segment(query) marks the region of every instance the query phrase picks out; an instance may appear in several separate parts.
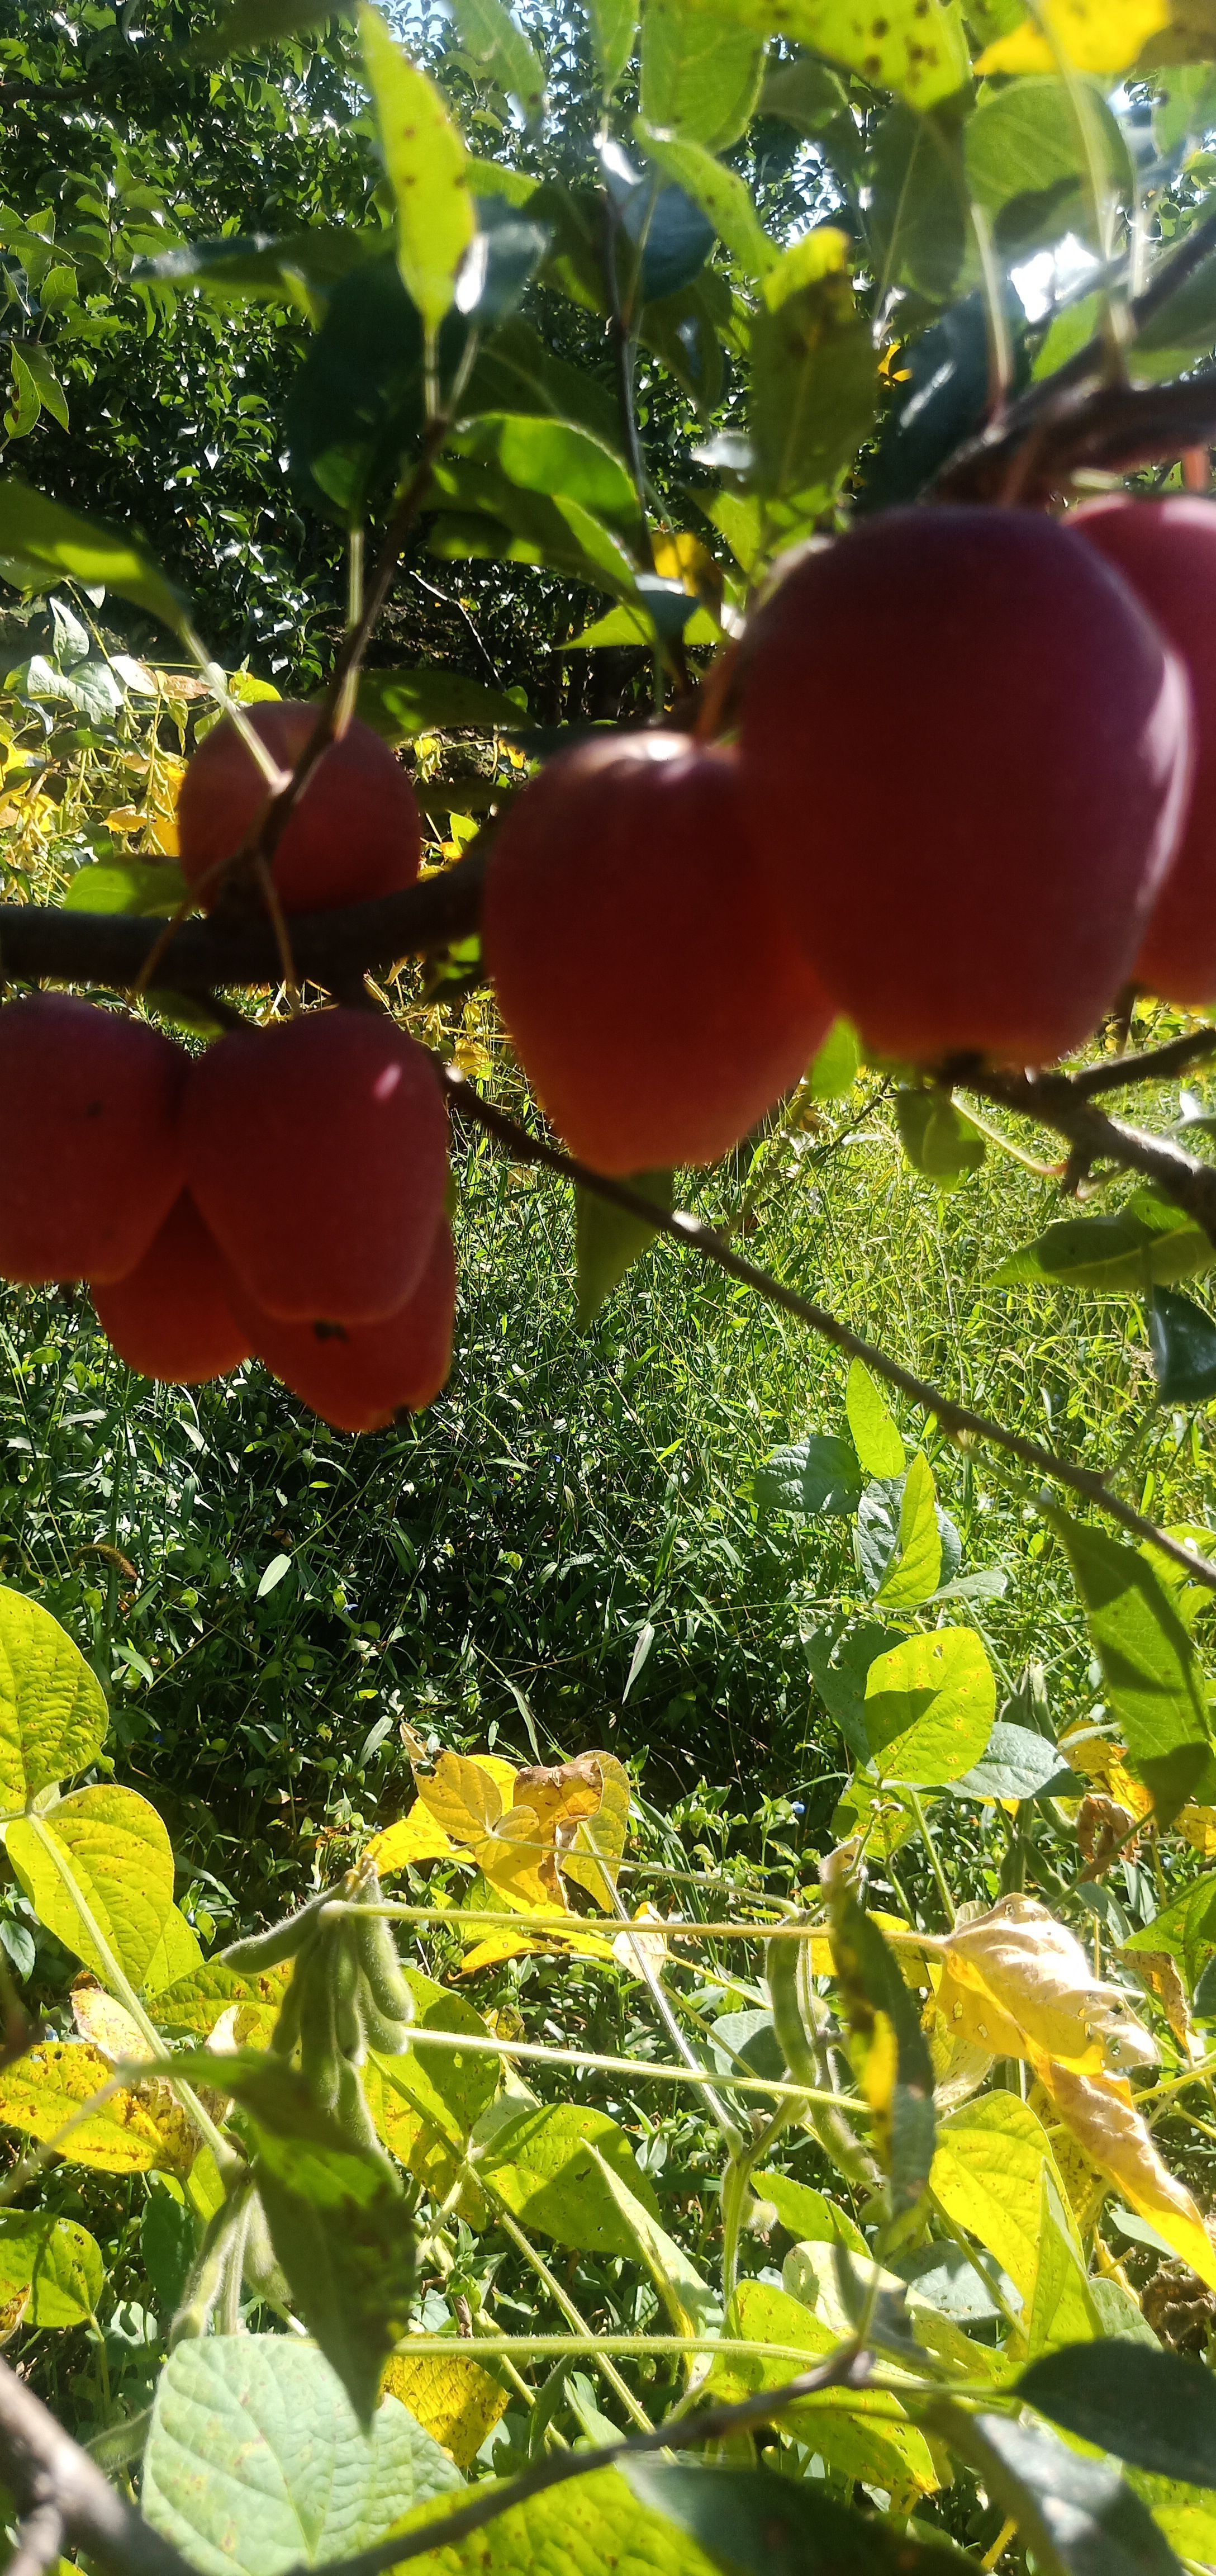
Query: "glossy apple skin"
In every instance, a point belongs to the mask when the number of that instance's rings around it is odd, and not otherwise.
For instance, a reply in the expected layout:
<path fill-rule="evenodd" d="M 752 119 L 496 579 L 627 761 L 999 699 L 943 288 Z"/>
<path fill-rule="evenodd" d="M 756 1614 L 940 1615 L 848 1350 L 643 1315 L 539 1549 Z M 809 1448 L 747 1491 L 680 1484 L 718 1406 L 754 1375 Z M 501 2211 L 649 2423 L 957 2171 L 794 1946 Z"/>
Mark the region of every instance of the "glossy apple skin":
<path fill-rule="evenodd" d="M 257 1355 L 290 1390 L 335 1429 L 355 1433 L 385 1428 L 399 1412 L 423 1410 L 443 1388 L 451 1366 L 456 1294 L 456 1270 L 450 1225 L 442 1219 L 422 1279 L 398 1313 L 375 1325 L 343 1327 L 325 1323 L 284 1323 L 262 1313 L 235 1291 L 241 1318 Z"/>
<path fill-rule="evenodd" d="M 1003 1065 L 1048 1063 L 1088 1038 L 1127 980 L 1180 833 L 1189 781 L 1190 692 L 1181 666 L 1126 584 L 1081 537 L 1034 511 L 925 506 L 864 521 L 838 540 L 802 551 L 760 608 L 743 642 L 739 669 L 740 752 L 749 818 L 780 867 L 792 918 L 825 985 L 877 1053 L 922 1064 L 975 1053 Z"/>
<path fill-rule="evenodd" d="M 38 994 L 0 1008 L 0 1107 L 4 1148 L 0 1158 L 0 1275 L 17 1282 L 40 1283 L 85 1278 L 109 1281 L 127 1273 L 142 1258 L 183 1184 L 179 1113 L 189 1062 L 184 1052 L 150 1025 L 69 996 Z"/>
<path fill-rule="evenodd" d="M 1150 914 L 1135 968 L 1136 978 L 1162 997 L 1182 1005 L 1201 1006 L 1216 997 L 1216 502 L 1195 496 L 1170 495 L 1154 501 L 1114 495 L 1071 511 L 1066 524 L 1093 545 L 1133 589 L 1186 667 L 1192 691 L 1195 765 L 1189 812 L 1178 852 Z"/>
<path fill-rule="evenodd" d="M 414 883 L 421 856 L 420 818 L 410 782 L 386 742 L 356 718 L 323 756 L 286 825 L 273 857 L 272 875 L 282 905 L 288 913 L 326 910 L 386 896 Z M 229 718 L 213 727 L 191 759 L 181 789 L 177 812 L 180 864 L 189 884 L 196 885 L 239 848 L 268 801 L 268 785 Z M 314 729 L 318 708 L 292 701 L 266 701 L 249 709 L 250 722 L 284 770 L 294 765 Z M 201 889 L 200 900 L 208 912 L 219 899 L 223 882 L 216 876 Z"/>
<path fill-rule="evenodd" d="M 230 1297 L 231 1274 L 188 1192 L 183 1190 L 141 1261 L 121 1280 L 92 1289 L 97 1316 L 110 1342 L 130 1367 L 153 1379 L 170 1383 L 201 1383 L 224 1375 L 251 1356 L 252 1344 L 233 1313 Z"/>
<path fill-rule="evenodd" d="M 186 1178 L 206 1222 L 249 1297 L 278 1319 L 373 1324 L 397 1312 L 422 1277 L 443 1211 L 447 1172 L 447 1115 L 434 1067 L 426 1051 L 385 1017 L 346 1008 L 314 1012 L 266 1029 L 241 1030 L 222 1037 L 192 1066 L 181 1116 Z"/>
<path fill-rule="evenodd" d="M 833 1008 L 792 938 L 763 858 L 749 851 L 734 753 L 695 745 L 686 736 L 649 733 L 584 744 L 553 760 L 528 787 L 497 833 L 489 864 L 483 911 L 483 950 L 509 1036 L 546 1113 L 574 1154 L 607 1175 L 714 1161 L 729 1151 L 803 1073 L 830 1026 Z"/>

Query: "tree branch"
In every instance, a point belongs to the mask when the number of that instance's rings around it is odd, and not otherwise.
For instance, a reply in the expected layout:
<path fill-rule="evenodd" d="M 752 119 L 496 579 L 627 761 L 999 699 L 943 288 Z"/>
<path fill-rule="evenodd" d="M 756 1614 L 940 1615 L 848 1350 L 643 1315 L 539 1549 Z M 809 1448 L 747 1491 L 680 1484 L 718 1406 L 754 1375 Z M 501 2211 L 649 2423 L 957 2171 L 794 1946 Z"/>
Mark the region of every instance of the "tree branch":
<path fill-rule="evenodd" d="M 1073 1090 L 1086 1097 L 1145 1083 L 1166 1081 L 1216 1054 L 1216 1027 L 1194 1031 L 1155 1048 L 1130 1052 L 1085 1068 L 1070 1077 Z"/>
<path fill-rule="evenodd" d="M 482 1128 L 519 1160 L 542 1166 L 643 1221 L 652 1229 L 699 1255 L 817 1333 L 847 1357 L 861 1360 L 873 1373 L 935 1419 L 951 1437 L 981 1441 L 1004 1450 L 1026 1466 L 1073 1491 L 1128 1530 L 1186 1568 L 1193 1578 L 1216 1592 L 1216 1565 L 1192 1554 L 1111 1491 L 1100 1473 L 1085 1469 L 994 1420 L 954 1401 L 841 1322 L 838 1318 L 745 1259 L 722 1236 L 686 1212 L 667 1213 L 627 1182 L 609 1179 L 536 1136 L 509 1115 L 481 1097 L 454 1067 L 444 1066 L 442 1075 L 454 1112 L 465 1124 Z M 1094 1111 L 1104 1130 L 1132 1137 Z M 1216 1190 L 1216 1169 L 1208 1174 Z"/>
<path fill-rule="evenodd" d="M 1111 1118 L 1093 1103 L 1090 1089 L 1082 1089 L 1074 1078 L 1053 1073 L 1000 1075 L 993 1073 L 968 1079 L 968 1085 L 986 1099 L 1047 1126 L 1067 1140 L 1076 1158 L 1086 1168 L 1103 1159 L 1141 1174 L 1184 1210 L 1216 1246 L 1216 1167 L 1189 1154 L 1173 1142 Z"/>
<path fill-rule="evenodd" d="M 23 2517 L 12 2565 L 28 2575 L 49 2564 L 58 2547 L 77 2544 L 118 2576 L 194 2576 L 185 2558 L 118 2494 L 84 2450 L 71 2440 L 40 2401 L 8 2365 L 0 2361 L 0 2469 Z M 53 2532 L 59 2533 L 54 2551 L 46 2551 Z"/>
<path fill-rule="evenodd" d="M 485 856 L 472 856 L 398 894 L 348 908 L 290 916 L 292 950 L 299 978 L 329 987 L 373 970 L 386 971 L 407 956 L 436 950 L 476 933 Z M 7 979 L 93 983 L 119 991 L 134 988 L 165 929 L 164 919 L 94 914 L 40 906 L 0 905 L 0 968 Z M 200 919 L 184 923 L 175 936 L 160 979 L 166 987 L 190 993 L 243 985 L 276 986 L 280 978 L 280 953 L 272 924 L 265 918 L 238 925 Z"/>

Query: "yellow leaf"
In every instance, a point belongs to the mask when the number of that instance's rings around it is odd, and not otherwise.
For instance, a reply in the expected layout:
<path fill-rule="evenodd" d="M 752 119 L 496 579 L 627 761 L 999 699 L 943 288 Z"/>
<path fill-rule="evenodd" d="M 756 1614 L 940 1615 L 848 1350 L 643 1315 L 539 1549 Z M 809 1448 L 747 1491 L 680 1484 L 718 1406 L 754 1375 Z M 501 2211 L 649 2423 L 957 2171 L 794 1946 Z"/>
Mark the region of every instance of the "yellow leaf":
<path fill-rule="evenodd" d="M 978 75 L 1052 73 L 1060 68 L 1060 57 L 1076 71 L 1112 76 L 1131 69 L 1149 40 L 1171 24 L 1169 0 L 1045 0 L 1042 27 L 1034 17 L 1027 17 L 1017 28 L 985 49 L 974 66 Z"/>
<path fill-rule="evenodd" d="M 1034 1898 L 1012 1893 L 974 1922 L 957 1926 L 948 1939 L 944 1985 L 952 2023 L 973 2040 L 987 2040 L 996 2053 L 1063 2064 L 1082 2072 L 1157 2062 L 1156 2042 L 1128 2006 L 1122 1990 L 1097 1980 L 1080 1941 Z M 967 1991 L 978 1998 L 983 2009 L 970 2028 L 956 2006 Z"/>
<path fill-rule="evenodd" d="M 1205 1860 L 1216 1855 L 1216 1808 L 1198 1806 L 1193 1804 L 1183 1808 L 1175 1820 L 1176 1829 Z"/>
<path fill-rule="evenodd" d="M 96 1984 L 81 1984 L 72 1990 L 72 2008 L 75 2024 L 80 2035 L 113 2064 L 126 2060 L 138 2060 L 147 2053 L 139 2027 L 126 2009 Z"/>
<path fill-rule="evenodd" d="M 995 2092 L 968 2104 L 940 2126 L 929 2189 L 949 2219 L 975 2237 L 997 2260 L 1022 2296 L 1025 2317 L 1029 2317 L 1038 2272 L 1038 2242 L 1043 2173 L 1048 2172 L 1066 2198 L 1046 2131 L 1032 2109 L 1011 2093 Z"/>
<path fill-rule="evenodd" d="M 476 1857 L 487 1880 L 507 1905 L 522 1911 L 565 1911 L 565 1901 L 556 1874 L 554 1844 L 545 1834 L 534 1809 L 520 1805 L 502 1814 L 489 1836 L 476 1847 Z"/>
<path fill-rule="evenodd" d="M 187 2121 L 165 2086 L 156 2083 L 139 2095 L 121 2090 L 84 2119 L 58 2150 L 66 2160 L 114 2173 L 158 2169 L 184 2175 L 190 2168 L 194 2142 Z M 45 2142 L 56 2138 L 92 2098 L 112 2082 L 110 2061 L 88 2043 L 46 2042 L 0 2073 L 0 2124 Z"/>
<path fill-rule="evenodd" d="M 143 831 L 147 817 L 143 810 L 128 805 L 111 809 L 105 819 L 107 829 L 121 835 L 135 835 Z"/>
<path fill-rule="evenodd" d="M 396 2353 L 387 2364 L 381 2394 L 395 2396 L 464 2471 L 470 2467 L 488 2433 L 506 2411 L 509 2396 L 479 2364 L 454 2353 L 451 2359 L 432 2354 L 413 2358 L 407 2351 Z"/>
<path fill-rule="evenodd" d="M 723 570 L 699 538 L 688 531 L 652 536 L 652 550 L 655 572 L 663 579 L 680 581 L 687 591 L 715 605 L 720 602 L 723 590 Z"/>
<path fill-rule="evenodd" d="M 632 1919 L 634 1927 L 645 1927 L 644 1930 L 622 1930 L 611 1943 L 612 1954 L 625 1969 L 635 1975 L 644 1976 L 647 1965 L 655 1975 L 661 1969 L 668 1955 L 668 1945 L 663 1931 L 664 1919 L 658 1909 L 648 1902 L 643 1902 Z"/>
<path fill-rule="evenodd" d="M 433 1774 L 418 1781 L 419 1797 L 435 1822 L 455 1841 L 475 1846 L 485 1839 L 502 1813 L 515 1779 L 515 1767 L 492 1757 L 472 1758 L 446 1751 L 438 1760 Z"/>
<path fill-rule="evenodd" d="M 159 812 L 151 812 L 148 818 L 147 838 L 151 847 L 163 856 L 176 858 L 179 854 L 179 835 L 175 817 Z"/>
<path fill-rule="evenodd" d="M 1060 2116 L 1098 2170 L 1117 2186 L 1130 2206 L 1148 2220 L 1209 2287 L 1216 2290 L 1216 2253 L 1191 2193 L 1164 2165 L 1125 2078 L 1081 2075 L 1059 2066 L 1039 2065 L 1039 2078 Z"/>
<path fill-rule="evenodd" d="M 576 1954 L 612 1960 L 615 1945 L 598 1935 L 576 1933 L 556 1924 L 553 1934 L 513 1933 L 505 1930 L 489 1937 L 467 1955 L 459 1972 L 462 1978 L 515 1957 L 531 1954 L 567 1955 Z"/>
<path fill-rule="evenodd" d="M 631 1800 L 630 1780 L 623 1764 L 614 1756 L 601 1750 L 589 1757 L 598 1767 L 601 1779 L 601 1803 L 594 1816 L 584 1821 L 575 1838 L 573 1851 L 564 1857 L 562 1865 L 565 1876 L 581 1885 L 597 1904 L 611 1911 L 613 1906 L 612 1885 L 615 1881 L 628 1830 Z"/>
<path fill-rule="evenodd" d="M 1062 1740 L 1059 1749 L 1062 1757 L 1072 1769 L 1093 1780 L 1108 1795 L 1135 1817 L 1146 1816 L 1152 1809 L 1152 1793 L 1126 1769 L 1126 1748 L 1110 1738 L 1091 1734 Z"/>
<path fill-rule="evenodd" d="M 401 1871 L 409 1864 L 453 1855 L 456 1846 L 420 1797 L 404 1817 L 377 1834 L 367 1848 L 366 1860 L 375 1866 L 382 1880 Z"/>

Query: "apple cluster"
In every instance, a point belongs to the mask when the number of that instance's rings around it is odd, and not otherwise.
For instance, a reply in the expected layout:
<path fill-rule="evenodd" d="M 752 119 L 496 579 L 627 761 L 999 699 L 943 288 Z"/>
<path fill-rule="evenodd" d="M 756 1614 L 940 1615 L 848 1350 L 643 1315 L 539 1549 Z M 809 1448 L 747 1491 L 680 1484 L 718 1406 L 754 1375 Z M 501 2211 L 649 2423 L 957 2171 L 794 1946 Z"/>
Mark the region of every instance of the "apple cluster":
<path fill-rule="evenodd" d="M 511 807 L 490 849 L 483 914 L 484 951 L 507 1029 L 542 1106 L 575 1155 L 610 1176 L 718 1160 L 798 1081 L 841 1011 L 876 1055 L 911 1066 L 1043 1065 L 1086 1041 L 1131 979 L 1184 1006 L 1216 999 L 1216 503 L 1116 496 L 1053 519 L 1027 509 L 933 507 L 894 512 L 789 556 L 749 624 L 737 660 L 725 742 L 652 729 L 586 741 L 548 764 Z M 224 1034 L 197 1058 L 145 1022 L 67 996 L 40 994 L 0 1008 L 0 1094 L 11 1106 L 0 1185 L 0 1273 L 17 1282 L 87 1281 L 107 1335 L 131 1366 L 166 1381 L 208 1380 L 254 1355 L 336 1428 L 366 1431 L 433 1400 L 450 1369 L 456 1282 L 447 1204 L 447 1113 L 431 1057 L 387 1017 L 342 1005 Z M 291 812 L 270 863 L 283 911 L 323 910 L 396 893 L 417 877 L 422 838 L 411 784 L 383 741 L 357 721 L 324 754 Z M 240 863 L 266 805 L 267 779 L 229 718 L 195 752 L 179 800 L 181 866 L 208 910 L 248 899 Z M 274 763 L 291 767 L 315 724 L 314 709 L 269 701 L 251 719 Z"/>
<path fill-rule="evenodd" d="M 447 1209 L 447 1113 L 430 1056 L 386 1017 L 342 1007 L 224 1034 L 197 1059 L 150 1025 L 69 996 L 35 995 L 0 1008 L 0 1094 L 14 1106 L 0 1178 L 0 1274 L 20 1283 L 87 1280 L 104 1331 L 129 1364 L 155 1379 L 207 1381 L 255 1356 L 335 1428 L 366 1431 L 429 1403 L 446 1380 L 451 1357 L 457 1275 Z M 418 814 L 408 780 L 386 745 L 357 723 L 325 755 L 276 849 L 273 874 L 285 910 L 320 909 L 396 891 L 414 881 L 421 853 Z M 235 728 L 226 720 L 205 739 L 185 778 L 178 819 L 183 869 L 208 907 L 225 899 L 225 867 L 264 808 L 267 785 Z M 256 710 L 257 731 L 282 766 L 296 759 L 315 721 L 315 709 L 271 702 Z"/>
<path fill-rule="evenodd" d="M 739 652 L 726 745 L 657 730 L 583 744 L 549 763 L 509 813 L 491 852 L 484 912 L 484 950 L 507 1029 L 545 1110 L 574 1153 L 608 1174 L 713 1160 L 730 1149 L 801 1074 L 837 1012 L 851 1017 L 870 1052 L 905 1066 L 1044 1065 L 1086 1041 L 1130 980 L 1191 1006 L 1216 998 L 1216 503 L 1117 496 L 1053 517 L 1015 508 L 924 507 L 883 515 L 790 555 L 749 623 Z"/>

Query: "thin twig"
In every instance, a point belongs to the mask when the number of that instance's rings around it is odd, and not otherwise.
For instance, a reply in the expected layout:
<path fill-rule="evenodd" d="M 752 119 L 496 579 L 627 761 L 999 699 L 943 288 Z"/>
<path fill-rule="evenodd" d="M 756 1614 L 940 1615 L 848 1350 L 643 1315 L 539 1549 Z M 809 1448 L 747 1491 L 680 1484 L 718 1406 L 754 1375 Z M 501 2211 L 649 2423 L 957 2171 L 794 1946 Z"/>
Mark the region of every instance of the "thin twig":
<path fill-rule="evenodd" d="M 1046 1074 L 988 1074 L 969 1079 L 968 1085 L 986 1099 L 1047 1126 L 1067 1140 L 1077 1161 L 1086 1169 L 1100 1160 L 1137 1172 L 1157 1186 L 1201 1228 L 1216 1246 L 1216 1167 L 1188 1153 L 1177 1143 L 1111 1118 L 1066 1075 Z"/>
<path fill-rule="evenodd" d="M 464 1123 L 486 1130 L 518 1160 L 543 1166 L 639 1218 L 656 1232 L 693 1251 L 811 1329 L 850 1359 L 857 1359 L 938 1422 L 951 1438 L 981 1441 L 1006 1451 L 1026 1466 L 1072 1490 L 1141 1540 L 1147 1540 L 1208 1588 L 1216 1591 L 1216 1566 L 1186 1550 L 1163 1530 L 1112 1493 L 1101 1474 L 1080 1466 L 992 1419 L 956 1402 L 845 1325 L 838 1318 L 746 1260 L 712 1229 L 681 1210 L 668 1214 L 626 1182 L 608 1179 L 531 1133 L 517 1121 L 481 1097 L 454 1067 L 444 1066 L 443 1075 L 454 1112 Z M 1114 1122 L 1101 1121 L 1114 1134 Z"/>
<path fill-rule="evenodd" d="M 1085 1097 L 1142 1084 L 1167 1081 L 1216 1054 L 1216 1028 L 1208 1027 L 1185 1034 L 1158 1047 L 1124 1054 L 1082 1069 L 1070 1077 L 1073 1090 Z"/>

